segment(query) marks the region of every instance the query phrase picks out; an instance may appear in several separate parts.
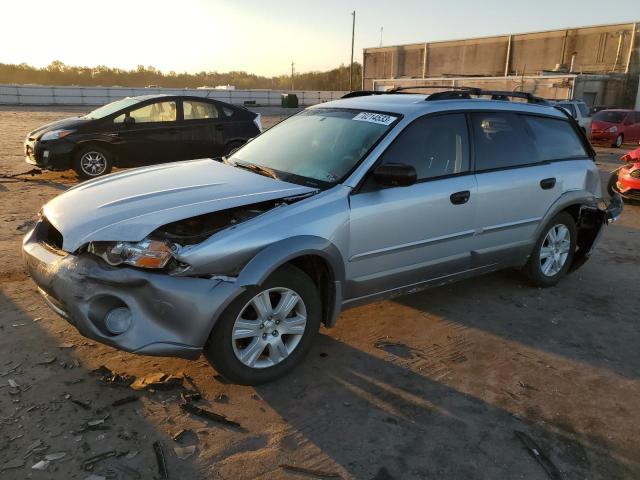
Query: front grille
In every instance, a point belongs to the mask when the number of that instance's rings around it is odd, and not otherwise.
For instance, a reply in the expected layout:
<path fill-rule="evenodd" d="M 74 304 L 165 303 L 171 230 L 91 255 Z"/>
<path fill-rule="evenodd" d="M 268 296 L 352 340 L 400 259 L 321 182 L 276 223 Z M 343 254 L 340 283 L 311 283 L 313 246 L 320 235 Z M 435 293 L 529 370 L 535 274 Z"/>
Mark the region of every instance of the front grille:
<path fill-rule="evenodd" d="M 42 217 L 44 218 L 38 223 L 36 234 L 39 241 L 52 248 L 56 250 L 61 250 L 63 245 L 63 237 L 61 233 L 50 223 L 46 217 Z"/>
<path fill-rule="evenodd" d="M 638 168 L 636 169 L 631 171 L 629 175 L 634 178 L 640 178 L 640 168 Z"/>

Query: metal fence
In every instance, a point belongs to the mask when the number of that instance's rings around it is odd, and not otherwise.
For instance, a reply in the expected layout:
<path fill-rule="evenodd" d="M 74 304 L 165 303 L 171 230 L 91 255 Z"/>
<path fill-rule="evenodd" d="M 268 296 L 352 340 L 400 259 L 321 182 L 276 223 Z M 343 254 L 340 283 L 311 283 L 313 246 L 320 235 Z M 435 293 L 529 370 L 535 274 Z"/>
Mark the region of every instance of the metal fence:
<path fill-rule="evenodd" d="M 300 105 L 312 105 L 337 99 L 348 92 L 341 91 L 298 91 L 268 90 L 232 90 L 198 89 L 141 88 L 107 87 L 44 86 L 26 85 L 0 85 L 0 104 L 9 105 L 83 105 L 92 106 L 103 105 L 125 97 L 154 94 L 185 95 L 191 95 L 215 99 L 233 104 L 243 104 L 247 103 L 263 106 L 280 106 L 282 93 L 293 93 L 297 95 Z"/>

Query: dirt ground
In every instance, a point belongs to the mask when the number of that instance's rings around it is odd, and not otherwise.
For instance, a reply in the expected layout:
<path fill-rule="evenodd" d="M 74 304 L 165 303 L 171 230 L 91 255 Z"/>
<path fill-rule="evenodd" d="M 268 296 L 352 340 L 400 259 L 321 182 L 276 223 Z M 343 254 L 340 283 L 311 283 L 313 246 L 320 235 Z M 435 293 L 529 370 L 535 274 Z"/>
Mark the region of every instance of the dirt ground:
<path fill-rule="evenodd" d="M 135 356 L 87 340 L 45 306 L 32 283 L 22 271 L 19 241 L 42 204 L 77 182 L 73 172 L 50 173 L 0 182 L 0 479 L 79 479 L 92 478 L 143 479 L 160 478 L 153 443 L 161 445 L 170 479 L 275 479 L 332 478 L 377 480 L 400 479 L 640 479 L 640 356 L 639 301 L 640 206 L 627 205 L 620 221 L 607 229 L 591 261 L 554 288 L 543 290 L 529 287 L 516 272 L 509 271 L 347 311 L 332 330 L 323 329 L 306 362 L 287 377 L 257 389 L 226 384 L 202 356 L 198 361 Z M 70 109 L 0 107 L 0 175 L 27 172 L 22 143 L 27 132 L 44 123 L 78 113 Z M 183 378 L 183 388 L 139 392 L 89 373 L 103 365 L 117 374 L 139 377 L 158 372 Z M 197 390 L 203 395 L 195 404 L 239 422 L 242 428 L 228 427 L 182 411 L 180 396 Z M 604 173 L 616 167 L 621 150 L 599 149 L 598 163 Z M 548 473 L 525 446 L 527 442 L 547 460 Z M 263 118 L 265 126 L 274 124 L 281 112 L 269 109 Z M 194 455 L 181 460 L 174 448 L 196 447 Z M 46 471 L 31 468 L 52 453 Z M 117 407 L 112 402 L 133 395 L 135 400 Z M 91 465 L 88 458 L 102 454 L 108 457 Z M 187 430 L 177 442 L 171 437 L 182 430 Z"/>

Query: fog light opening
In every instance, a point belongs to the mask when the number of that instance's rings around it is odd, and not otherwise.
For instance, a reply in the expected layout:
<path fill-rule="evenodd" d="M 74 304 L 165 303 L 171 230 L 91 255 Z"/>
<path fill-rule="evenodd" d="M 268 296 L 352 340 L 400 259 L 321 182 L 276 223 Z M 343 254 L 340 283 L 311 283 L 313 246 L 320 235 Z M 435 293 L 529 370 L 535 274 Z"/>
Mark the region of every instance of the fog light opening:
<path fill-rule="evenodd" d="M 117 335 L 124 333 L 130 328 L 132 321 L 132 314 L 128 307 L 118 307 L 111 310 L 105 315 L 105 325 L 110 334 Z"/>

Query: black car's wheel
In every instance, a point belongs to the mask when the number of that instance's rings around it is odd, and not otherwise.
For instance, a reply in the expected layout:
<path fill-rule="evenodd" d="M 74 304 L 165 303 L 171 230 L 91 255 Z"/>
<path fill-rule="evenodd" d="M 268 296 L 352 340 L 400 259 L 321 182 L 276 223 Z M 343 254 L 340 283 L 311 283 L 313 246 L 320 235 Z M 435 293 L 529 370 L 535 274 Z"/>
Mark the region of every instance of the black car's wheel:
<path fill-rule="evenodd" d="M 616 138 L 615 142 L 612 145 L 612 147 L 616 148 L 620 148 L 623 144 L 624 140 L 623 134 L 619 134 Z"/>
<path fill-rule="evenodd" d="M 85 179 L 95 178 L 107 174 L 111 171 L 113 164 L 113 155 L 106 148 L 95 146 L 87 146 L 78 151 L 74 157 L 73 168 L 80 178 Z"/>
<path fill-rule="evenodd" d="M 238 149 L 246 143 L 247 142 L 238 141 L 234 141 L 229 143 L 225 146 L 223 153 L 224 156 L 228 156 L 235 152 Z"/>
<path fill-rule="evenodd" d="M 543 230 L 532 252 L 524 272 L 535 285 L 541 287 L 548 287 L 556 284 L 565 276 L 571 265 L 576 246 L 577 232 L 575 222 L 572 216 L 566 212 L 561 212 L 548 223 Z"/>
<path fill-rule="evenodd" d="M 317 288 L 307 274 L 292 266 L 284 266 L 275 272 L 261 285 L 249 289 L 232 302 L 218 320 L 205 347 L 205 355 L 222 375 L 232 381 L 242 384 L 255 385 L 271 381 L 289 372 L 306 355 L 319 328 L 321 319 L 321 302 Z"/>

